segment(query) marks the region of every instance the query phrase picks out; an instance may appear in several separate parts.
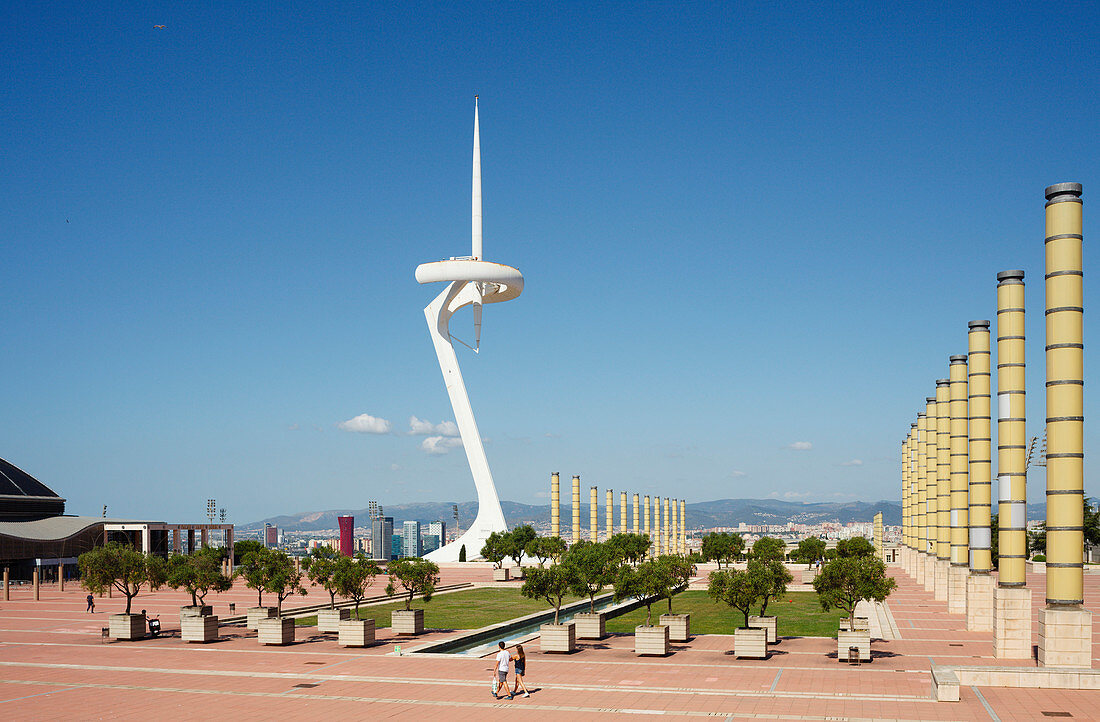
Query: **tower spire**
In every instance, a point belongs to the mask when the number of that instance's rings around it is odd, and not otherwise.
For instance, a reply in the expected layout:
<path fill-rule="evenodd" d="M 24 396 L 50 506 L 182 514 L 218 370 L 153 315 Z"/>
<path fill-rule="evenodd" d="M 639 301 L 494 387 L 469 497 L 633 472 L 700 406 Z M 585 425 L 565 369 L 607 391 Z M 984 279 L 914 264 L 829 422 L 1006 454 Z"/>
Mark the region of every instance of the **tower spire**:
<path fill-rule="evenodd" d="M 472 191 L 472 255 L 475 260 L 483 260 L 482 255 L 482 197 L 481 162 L 478 111 L 478 96 L 475 95 L 475 112 L 473 154 Z"/>

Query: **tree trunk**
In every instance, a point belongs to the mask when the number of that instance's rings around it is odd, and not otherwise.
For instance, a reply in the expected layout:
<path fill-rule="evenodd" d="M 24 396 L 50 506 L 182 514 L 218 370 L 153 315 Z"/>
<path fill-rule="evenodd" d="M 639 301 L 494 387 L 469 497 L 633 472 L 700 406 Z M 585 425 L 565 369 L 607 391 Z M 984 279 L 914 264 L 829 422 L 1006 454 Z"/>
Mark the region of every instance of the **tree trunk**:
<path fill-rule="evenodd" d="M 595 613 L 594 604 L 594 594 L 590 594 L 590 613 Z"/>
<path fill-rule="evenodd" d="M 651 604 L 647 604 L 647 610 L 646 625 L 647 627 L 652 626 L 651 621 Z"/>
<path fill-rule="evenodd" d="M 335 592 L 330 591 L 330 609 L 335 609 Z"/>
<path fill-rule="evenodd" d="M 257 590 L 258 596 L 258 602 L 257 606 L 263 607 L 262 606 L 262 591 L 263 590 L 259 589 Z"/>

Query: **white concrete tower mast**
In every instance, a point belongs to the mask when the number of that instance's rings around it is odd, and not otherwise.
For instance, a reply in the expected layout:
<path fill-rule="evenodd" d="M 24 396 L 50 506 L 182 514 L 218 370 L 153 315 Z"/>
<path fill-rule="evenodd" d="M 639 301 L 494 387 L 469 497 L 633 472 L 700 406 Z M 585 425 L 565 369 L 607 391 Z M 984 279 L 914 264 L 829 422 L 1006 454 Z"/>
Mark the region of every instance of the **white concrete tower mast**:
<path fill-rule="evenodd" d="M 422 264 L 417 267 L 415 277 L 419 283 L 447 282 L 447 286 L 424 310 L 427 322 L 478 495 L 478 513 L 465 533 L 454 541 L 425 556 L 438 563 L 458 561 L 460 549 L 465 546 L 468 560 L 476 558 L 490 533 L 507 529 L 498 496 L 456 356 L 449 324 L 453 314 L 466 305 L 472 305 L 475 324 L 475 353 L 479 350 L 482 304 L 508 301 L 519 296 L 523 288 L 523 275 L 514 267 L 484 261 L 482 255 L 482 217 L 480 144 L 477 99 L 475 95 L 475 111 L 472 192 L 472 256 Z"/>

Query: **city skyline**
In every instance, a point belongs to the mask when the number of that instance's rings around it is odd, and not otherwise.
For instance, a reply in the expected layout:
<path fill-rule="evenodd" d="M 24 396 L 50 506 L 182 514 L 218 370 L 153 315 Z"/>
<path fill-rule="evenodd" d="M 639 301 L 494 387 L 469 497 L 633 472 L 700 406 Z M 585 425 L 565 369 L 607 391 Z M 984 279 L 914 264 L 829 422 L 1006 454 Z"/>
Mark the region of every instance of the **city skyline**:
<path fill-rule="evenodd" d="M 71 8 L 59 23 L 44 7 L 13 7 L 3 30 L 7 86 L 0 260 L 7 269 L 0 320 L 11 353 L 1 357 L 0 455 L 68 499 L 68 513 L 197 520 L 211 497 L 239 524 L 286 511 L 305 493 L 317 509 L 470 497 L 469 472 L 419 313 L 426 300 L 411 271 L 419 262 L 460 253 L 469 229 L 470 102 L 480 94 L 486 245 L 526 275 L 524 296 L 496 309 L 481 337 L 489 363 L 462 364 L 501 498 L 544 505 L 551 471 L 581 475 L 585 484 L 695 500 L 764 496 L 787 500 L 897 499 L 899 445 L 953 354 L 966 353 L 968 320 L 995 319 L 997 272 L 1025 269 L 1029 437 L 1041 434 L 1043 413 L 1043 188 L 1067 180 L 1085 186 L 1085 306 L 1094 298 L 1088 251 L 1100 153 L 1096 143 L 1100 41 L 1097 8 L 965 6 L 965 11 L 858 7 L 553 6 L 310 8 L 290 13 L 244 5 L 223 8 L 124 3 L 107 8 Z M 451 328 L 465 342 L 475 335 L 468 311 Z M 1042 499 L 1042 470 L 1029 479 L 1028 498 Z M 1097 449 L 1085 422 L 1085 463 Z M 1085 417 L 1096 407 L 1086 387 Z"/>

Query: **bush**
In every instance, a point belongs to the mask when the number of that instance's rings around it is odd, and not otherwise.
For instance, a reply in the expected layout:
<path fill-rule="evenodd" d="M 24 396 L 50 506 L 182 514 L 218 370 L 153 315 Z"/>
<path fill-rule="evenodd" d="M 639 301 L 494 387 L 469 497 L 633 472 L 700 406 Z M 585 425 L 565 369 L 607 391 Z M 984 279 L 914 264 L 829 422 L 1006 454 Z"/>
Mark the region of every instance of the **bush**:
<path fill-rule="evenodd" d="M 1038 554 L 1033 557 L 1032 561 L 1037 562 L 1046 562 L 1046 555 L 1042 554 Z"/>

